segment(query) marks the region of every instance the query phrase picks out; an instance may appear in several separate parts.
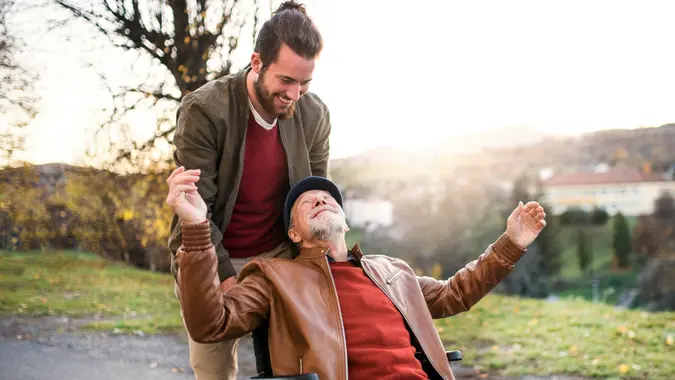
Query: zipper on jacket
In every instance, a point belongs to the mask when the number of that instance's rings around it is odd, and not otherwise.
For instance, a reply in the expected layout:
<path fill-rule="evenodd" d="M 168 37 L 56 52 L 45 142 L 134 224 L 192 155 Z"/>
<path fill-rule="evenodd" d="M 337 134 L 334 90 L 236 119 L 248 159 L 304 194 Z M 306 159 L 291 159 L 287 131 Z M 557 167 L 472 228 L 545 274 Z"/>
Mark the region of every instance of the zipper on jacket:
<path fill-rule="evenodd" d="M 327 268 L 333 289 L 336 302 L 338 307 L 337 308 L 339 316 L 340 322 L 340 328 L 343 338 L 344 355 L 345 367 L 345 379 L 349 379 L 348 372 L 348 361 L 346 341 L 346 337 L 344 327 L 343 319 L 336 287 L 332 273 L 327 256 L 324 258 Z"/>
<path fill-rule="evenodd" d="M 299 358 L 299 374 L 303 374 L 303 359 L 301 358 Z"/>
<path fill-rule="evenodd" d="M 402 272 L 403 271 L 399 269 L 387 278 L 385 282 L 388 284 L 394 283 L 393 282 Z"/>
<path fill-rule="evenodd" d="M 386 289 L 385 289 L 376 281 L 374 279 L 367 269 L 367 264 L 364 266 L 362 262 L 362 267 L 365 273 L 376 286 L 382 290 L 384 294 L 388 297 L 403 317 L 415 336 L 419 336 L 414 329 L 408 318 L 405 313 L 401 312 L 401 308 L 396 302 Z M 437 373 L 442 377 L 443 376 L 437 367 L 429 356 L 426 356 L 429 362 Z M 390 278 L 387 282 L 392 281 L 394 277 L 396 277 L 399 272 L 395 272 Z"/>

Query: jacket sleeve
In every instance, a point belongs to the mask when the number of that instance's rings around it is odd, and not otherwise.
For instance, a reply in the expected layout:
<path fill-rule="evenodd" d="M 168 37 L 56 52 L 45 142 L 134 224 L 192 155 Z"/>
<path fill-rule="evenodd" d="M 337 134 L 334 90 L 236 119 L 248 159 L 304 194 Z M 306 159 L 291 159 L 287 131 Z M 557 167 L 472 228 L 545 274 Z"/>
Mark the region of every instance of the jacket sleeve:
<path fill-rule="evenodd" d="M 525 254 L 526 250 L 520 247 L 508 238 L 506 234 L 502 234 L 495 243 L 491 244 L 484 253 L 475 260 L 469 263 L 448 280 L 440 281 L 430 277 L 418 277 L 418 282 L 433 319 L 448 317 L 468 310 L 486 295 L 510 273 L 519 259 Z"/>
<path fill-rule="evenodd" d="M 181 224 L 182 232 L 182 243 L 176 255 L 180 265 L 177 282 L 179 289 L 178 295 L 183 312 L 186 327 L 192 339 L 199 343 L 210 343 L 226 341 L 241 337 L 255 330 L 269 315 L 271 292 L 269 284 L 260 271 L 251 273 L 242 281 L 226 292 L 221 292 L 217 281 L 216 260 L 214 247 L 210 240 L 209 222 L 197 224 Z"/>
<path fill-rule="evenodd" d="M 218 134 L 214 125 L 201 108 L 194 97 L 188 95 L 183 100 L 177 112 L 177 124 L 173 142 L 175 146 L 174 161 L 177 167 L 183 166 L 187 169 L 201 169 L 200 179 L 197 184 L 199 193 L 206 203 L 208 210 L 207 217 L 211 226 L 211 240 L 214 244 L 218 260 L 218 275 L 221 282 L 228 278 L 237 275 L 230 261 L 229 254 L 222 245 L 222 232 L 212 221 L 213 208 L 217 194 L 217 186 L 218 164 L 220 157 L 218 149 Z M 176 276 L 177 264 L 175 256 L 181 243 L 181 231 L 179 218 L 174 214 L 171 226 L 171 233 L 169 239 L 169 247 L 172 253 L 172 263 L 171 267 L 172 273 Z"/>
<path fill-rule="evenodd" d="M 329 167 L 330 151 L 330 137 L 331 129 L 330 114 L 327 108 L 318 125 L 316 135 L 309 152 L 309 156 L 312 175 L 319 176 L 330 179 Z"/>

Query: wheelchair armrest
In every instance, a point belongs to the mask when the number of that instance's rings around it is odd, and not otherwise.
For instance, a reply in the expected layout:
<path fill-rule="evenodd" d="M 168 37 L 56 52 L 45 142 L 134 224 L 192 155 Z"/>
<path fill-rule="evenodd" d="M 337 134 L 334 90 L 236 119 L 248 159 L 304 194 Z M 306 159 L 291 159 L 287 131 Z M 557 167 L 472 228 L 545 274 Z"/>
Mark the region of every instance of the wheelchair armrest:
<path fill-rule="evenodd" d="M 460 361 L 463 359 L 462 352 L 458 350 L 453 350 L 451 351 L 446 351 L 446 356 L 449 362 L 456 361 Z"/>
<path fill-rule="evenodd" d="M 287 376 L 275 376 L 271 377 L 263 376 L 258 376 L 250 378 L 252 380 L 277 380 L 281 379 L 292 380 L 319 380 L 319 376 L 315 373 L 309 373 L 311 374 L 306 374 Z"/>
<path fill-rule="evenodd" d="M 446 351 L 446 355 L 447 359 L 449 362 L 462 360 L 463 358 L 461 351 L 457 350 L 453 350 L 451 351 Z M 424 364 L 424 363 L 428 362 L 428 360 L 423 352 L 415 352 L 415 357 L 419 360 Z"/>

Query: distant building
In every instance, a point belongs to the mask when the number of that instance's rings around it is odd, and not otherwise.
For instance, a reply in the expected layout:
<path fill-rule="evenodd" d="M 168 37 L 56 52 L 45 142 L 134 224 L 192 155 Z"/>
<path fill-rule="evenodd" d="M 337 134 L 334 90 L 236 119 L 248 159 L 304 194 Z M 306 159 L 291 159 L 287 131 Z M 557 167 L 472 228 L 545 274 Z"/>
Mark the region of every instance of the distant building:
<path fill-rule="evenodd" d="M 370 230 L 382 227 L 390 227 L 393 222 L 393 204 L 389 200 L 366 198 L 346 198 L 344 201 L 344 211 L 350 227 L 361 228 Z"/>
<path fill-rule="evenodd" d="M 544 196 L 544 200 L 551 206 L 553 214 L 559 214 L 570 208 L 581 208 L 587 210 L 597 207 L 605 210 L 610 214 L 620 213 L 633 216 L 652 213 L 655 199 L 657 199 L 664 190 L 675 196 L 675 181 L 664 173 L 645 173 L 635 170 L 606 170 L 608 171 L 552 174 L 542 181 Z"/>

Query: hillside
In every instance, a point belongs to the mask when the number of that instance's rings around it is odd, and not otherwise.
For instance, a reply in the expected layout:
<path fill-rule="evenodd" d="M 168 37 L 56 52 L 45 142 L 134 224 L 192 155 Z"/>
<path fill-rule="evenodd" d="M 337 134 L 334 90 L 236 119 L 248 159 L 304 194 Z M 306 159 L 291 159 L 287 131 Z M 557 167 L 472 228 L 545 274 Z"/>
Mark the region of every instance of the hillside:
<path fill-rule="evenodd" d="M 473 179 L 498 178 L 502 180 L 511 180 L 523 173 L 533 175 L 538 169 L 548 168 L 558 171 L 576 171 L 601 163 L 622 167 L 643 168 L 647 166 L 654 171 L 665 171 L 675 165 L 675 150 L 671 149 L 675 144 L 675 123 L 655 128 L 644 128 L 628 130 L 608 130 L 589 133 L 574 137 L 555 137 L 538 134 L 532 135 L 525 129 L 507 129 L 495 134 L 481 134 L 486 139 L 481 146 L 478 140 L 481 135 L 470 135 L 466 141 L 459 139 L 450 145 L 439 145 L 436 151 L 429 151 L 417 155 L 391 149 L 381 151 L 386 153 L 386 158 L 374 159 L 374 153 L 335 161 L 333 165 L 335 180 L 346 186 L 379 183 L 383 180 L 404 181 L 432 176 L 457 175 L 467 176 Z M 510 143 L 519 140 L 519 136 L 506 137 L 505 131 L 526 133 L 525 143 L 516 145 Z M 463 154 L 460 149 L 450 149 L 467 144 Z"/>
<path fill-rule="evenodd" d="M 412 178 L 422 178 L 454 172 L 467 173 L 473 172 L 488 174 L 493 177 L 497 176 L 501 179 L 510 179 L 525 171 L 541 168 L 549 168 L 560 171 L 576 170 L 604 162 L 611 165 L 641 168 L 647 163 L 652 171 L 665 171 L 675 165 L 675 150 L 671 149 L 675 144 L 675 122 L 655 128 L 644 128 L 628 130 L 607 130 L 589 133 L 574 137 L 553 137 L 527 127 L 514 127 L 498 129 L 489 133 L 476 133 L 439 142 L 434 149 L 416 153 L 396 148 L 375 148 L 356 156 L 332 160 L 331 165 L 334 178 L 343 185 L 363 185 L 375 180 L 380 181 L 385 180 L 406 181 Z M 56 163 L 1 170 L 0 181 L 9 181 L 13 175 L 31 173 L 38 183 L 50 187 L 64 178 L 66 173 L 99 172 L 99 170 Z"/>
<path fill-rule="evenodd" d="M 461 157 L 457 165 L 462 168 L 478 170 L 483 169 L 507 178 L 522 172 L 540 168 L 549 168 L 559 171 L 577 171 L 601 163 L 622 167 L 643 168 L 647 164 L 652 171 L 665 171 L 675 164 L 675 150 L 670 149 L 675 143 L 675 124 L 669 124 L 656 128 L 645 128 L 629 130 L 609 130 L 590 133 L 576 137 L 558 138 L 548 137 L 539 143 L 527 147 L 507 148 L 488 150 L 476 155 Z"/>

